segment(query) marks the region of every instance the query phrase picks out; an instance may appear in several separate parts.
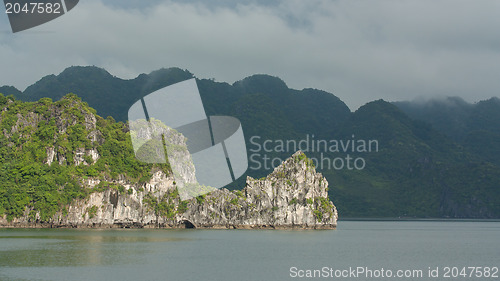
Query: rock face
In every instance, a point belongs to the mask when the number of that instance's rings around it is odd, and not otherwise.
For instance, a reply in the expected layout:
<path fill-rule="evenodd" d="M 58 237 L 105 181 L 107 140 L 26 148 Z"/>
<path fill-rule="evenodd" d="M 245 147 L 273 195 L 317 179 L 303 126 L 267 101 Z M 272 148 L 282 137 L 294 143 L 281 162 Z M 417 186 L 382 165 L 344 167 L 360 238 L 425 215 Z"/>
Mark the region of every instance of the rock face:
<path fill-rule="evenodd" d="M 145 163 L 166 162 L 165 158 L 164 143 L 156 141 L 163 137 L 168 151 L 168 161 L 171 167 L 176 167 L 176 182 L 179 192 L 183 192 L 180 198 L 189 198 L 194 196 L 189 196 L 187 187 L 198 184 L 195 175 L 195 168 L 186 144 L 187 138 L 175 130 L 165 125 L 159 120 L 152 119 L 147 122 L 144 120 L 138 120 L 129 122 L 131 137 L 134 149 L 140 147 L 135 153 L 137 159 Z"/>
<path fill-rule="evenodd" d="M 177 228 L 309 228 L 316 229 L 336 227 L 338 215 L 336 208 L 328 198 L 328 183 L 322 175 L 316 172 L 312 163 L 300 150 L 284 162 L 265 178 L 259 179 L 247 178 L 246 187 L 240 191 L 230 191 L 226 189 L 216 190 L 206 195 L 181 202 L 173 177 L 161 171 L 155 172 L 149 182 L 141 185 L 131 184 L 124 179 L 107 182 L 105 187 L 100 180 L 88 179 L 85 185 L 95 190 L 88 198 L 76 200 L 65 209 L 59 212 L 49 221 L 42 222 L 29 216 L 30 210 L 26 210 L 25 215 L 9 222 L 4 218 L 0 218 L 0 226 L 7 227 L 154 227 Z"/>
<path fill-rule="evenodd" d="M 266 178 L 258 179 L 247 177 L 246 186 L 242 191 L 235 191 L 231 192 L 225 189 L 214 191 L 203 198 L 189 204 L 188 209 L 180 218 L 188 221 L 196 227 L 254 228 L 335 228 L 338 216 L 336 208 L 328 198 L 328 183 L 322 175 L 316 172 L 312 163 L 300 150 L 279 166 Z"/>

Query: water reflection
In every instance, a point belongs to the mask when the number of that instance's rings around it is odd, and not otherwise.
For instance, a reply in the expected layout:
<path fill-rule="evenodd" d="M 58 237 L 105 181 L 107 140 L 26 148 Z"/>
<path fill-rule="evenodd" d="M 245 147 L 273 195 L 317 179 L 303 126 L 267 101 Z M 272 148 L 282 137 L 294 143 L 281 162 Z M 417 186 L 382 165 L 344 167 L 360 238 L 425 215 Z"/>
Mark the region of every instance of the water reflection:
<path fill-rule="evenodd" d="M 156 231 L 141 230 L 137 231 L 131 230 L 31 230 L 1 230 L 0 235 L 0 267 L 7 266 L 11 267 L 72 266 L 80 266 L 128 264 L 134 263 L 134 256 L 154 252 L 157 247 L 151 247 L 151 243 L 171 243 L 187 239 L 179 236 L 179 232 Z"/>

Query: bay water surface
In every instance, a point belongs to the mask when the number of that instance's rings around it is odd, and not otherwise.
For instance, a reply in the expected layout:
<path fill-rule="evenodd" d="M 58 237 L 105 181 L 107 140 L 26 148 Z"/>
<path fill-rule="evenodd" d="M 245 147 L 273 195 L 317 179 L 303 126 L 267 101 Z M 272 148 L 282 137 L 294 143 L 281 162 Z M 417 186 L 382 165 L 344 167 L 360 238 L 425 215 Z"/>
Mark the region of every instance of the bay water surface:
<path fill-rule="evenodd" d="M 171 280 L 175 281 L 186 280 L 353 280 L 500 280 L 494 273 L 494 268 L 500 267 L 500 222 L 468 221 L 340 221 L 336 230 L 228 230 L 108 229 L 0 229 L 0 280 Z M 480 268 L 481 277 L 469 267 Z M 467 276 L 454 274 L 465 269 Z M 486 268 L 489 268 L 490 277 L 486 277 Z M 395 276 L 399 273 L 406 276 Z M 446 269 L 449 277 L 445 277 Z"/>

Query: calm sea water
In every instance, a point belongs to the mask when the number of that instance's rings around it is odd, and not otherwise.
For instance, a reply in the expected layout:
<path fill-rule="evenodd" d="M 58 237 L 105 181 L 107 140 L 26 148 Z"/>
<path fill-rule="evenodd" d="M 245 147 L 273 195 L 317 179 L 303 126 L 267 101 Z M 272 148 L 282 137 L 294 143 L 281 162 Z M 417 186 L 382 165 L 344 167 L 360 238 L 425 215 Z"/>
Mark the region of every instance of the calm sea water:
<path fill-rule="evenodd" d="M 495 277 L 486 278 L 452 277 L 452 267 L 459 269 L 466 267 L 500 267 L 500 222 L 414 221 L 340 221 L 337 230 L 305 231 L 237 230 L 99 230 L 47 229 L 0 229 L 0 280 L 206 280 L 363 280 L 500 280 Z M 391 270 L 394 275 L 400 270 L 404 273 L 422 271 L 423 277 L 412 277 L 374 278 L 382 271 Z M 352 276 L 352 269 L 372 270 L 372 277 L 367 279 L 365 275 Z M 429 269 L 438 269 L 439 278 L 428 278 Z M 309 278 L 299 276 L 321 272 L 323 277 Z M 445 267 L 450 267 L 450 278 L 443 278 Z M 351 275 L 343 278 L 334 275 L 349 271 Z"/>

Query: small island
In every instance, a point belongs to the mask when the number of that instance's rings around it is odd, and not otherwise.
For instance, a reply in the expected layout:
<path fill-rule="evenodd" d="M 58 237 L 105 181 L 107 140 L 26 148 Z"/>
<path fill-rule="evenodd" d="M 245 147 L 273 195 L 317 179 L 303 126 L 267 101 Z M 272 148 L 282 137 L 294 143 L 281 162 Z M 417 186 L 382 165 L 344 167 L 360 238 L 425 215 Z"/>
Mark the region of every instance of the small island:
<path fill-rule="evenodd" d="M 245 187 L 241 190 L 218 189 L 204 195 L 182 201 L 170 168 L 168 164 L 144 164 L 136 160 L 129 138 L 128 124 L 117 122 L 110 118 L 104 119 L 75 95 L 68 95 L 56 103 L 47 98 L 31 103 L 18 101 L 10 97 L 1 97 L 0 106 L 5 113 L 1 122 L 3 130 L 0 137 L 5 145 L 2 154 L 5 164 L 4 191 L 10 195 L 9 200 L 0 205 L 0 227 L 33 228 L 211 228 L 238 229 L 331 229 L 336 227 L 338 215 L 336 208 L 328 197 L 328 181 L 315 168 L 311 160 L 301 151 L 296 152 L 266 177 L 259 179 L 247 178 Z M 172 133 L 168 138 L 186 148 L 182 138 Z M 184 174 L 185 179 L 194 178 L 194 170 L 187 169 Z M 180 153 L 188 154 L 187 149 L 179 149 Z"/>

